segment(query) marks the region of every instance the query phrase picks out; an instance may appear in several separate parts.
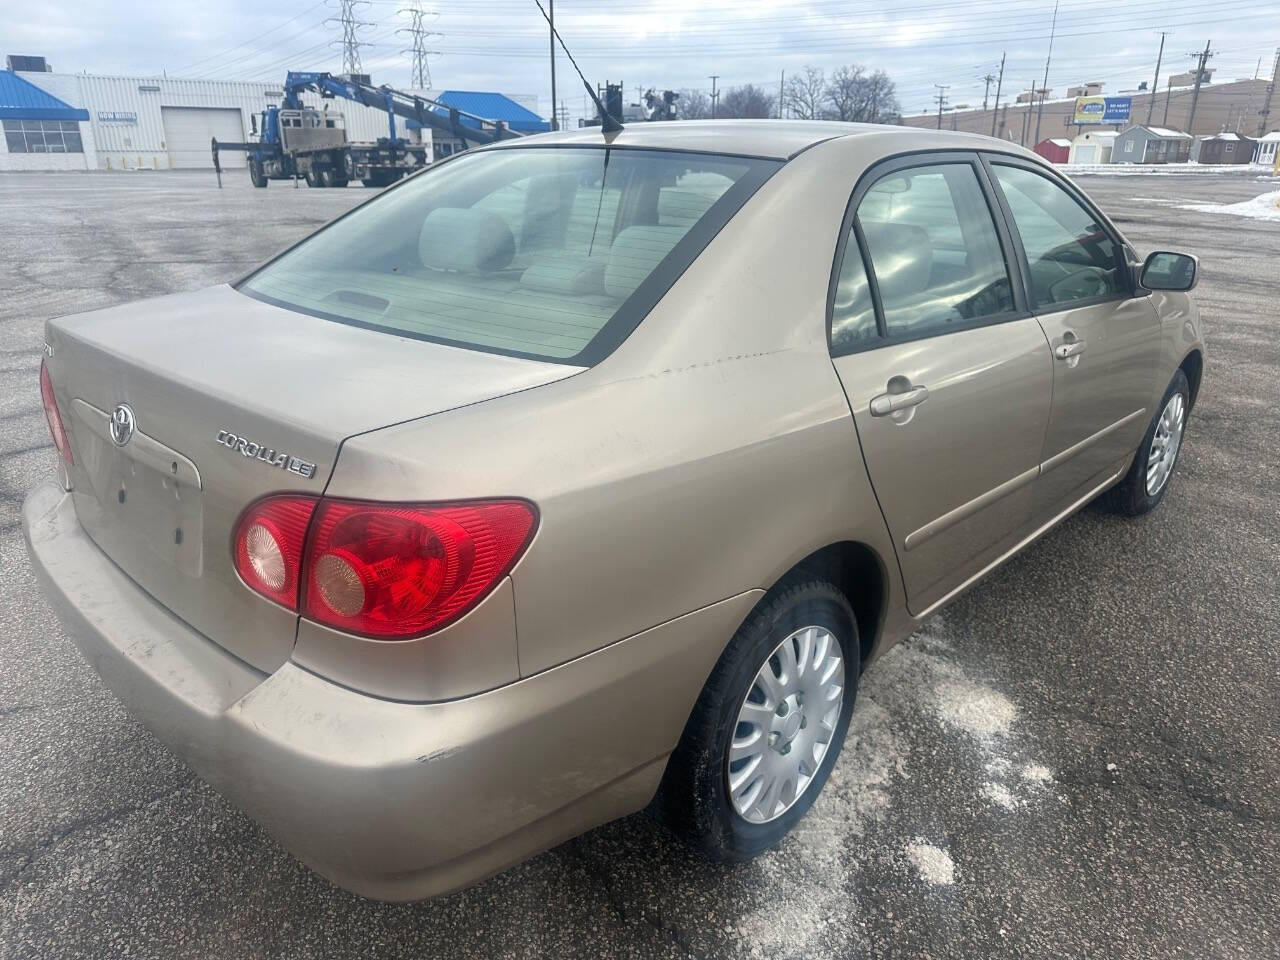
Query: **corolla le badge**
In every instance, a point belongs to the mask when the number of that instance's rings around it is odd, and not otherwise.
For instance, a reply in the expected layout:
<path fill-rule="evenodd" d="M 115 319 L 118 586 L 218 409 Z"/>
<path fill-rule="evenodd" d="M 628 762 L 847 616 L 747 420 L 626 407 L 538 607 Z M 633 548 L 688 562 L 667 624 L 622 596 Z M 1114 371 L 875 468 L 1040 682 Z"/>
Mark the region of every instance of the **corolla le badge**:
<path fill-rule="evenodd" d="M 223 429 L 218 432 L 217 441 L 229 449 L 240 453 L 245 457 L 255 459 L 268 465 L 289 471 L 307 479 L 314 478 L 317 465 L 286 453 L 282 453 L 259 443 L 237 435 L 230 431 Z"/>
<path fill-rule="evenodd" d="M 128 444 L 133 435 L 135 427 L 135 417 L 131 408 L 126 403 L 119 403 L 110 417 L 109 426 L 110 436 L 115 445 L 122 447 Z"/>

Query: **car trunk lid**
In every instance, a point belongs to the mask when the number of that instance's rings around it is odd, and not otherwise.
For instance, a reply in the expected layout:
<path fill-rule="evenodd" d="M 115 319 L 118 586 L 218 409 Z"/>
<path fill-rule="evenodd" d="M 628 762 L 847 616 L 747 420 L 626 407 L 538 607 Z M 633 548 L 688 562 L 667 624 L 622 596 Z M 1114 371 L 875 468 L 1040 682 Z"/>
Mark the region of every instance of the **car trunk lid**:
<path fill-rule="evenodd" d="M 129 577 L 190 625 L 257 668 L 272 671 L 289 657 L 296 631 L 296 615 L 249 590 L 235 573 L 231 547 L 236 523 L 247 504 L 282 490 L 321 494 L 344 438 L 360 433 L 548 383 L 575 374 L 580 368 L 457 348 L 351 326 L 275 307 L 224 286 L 50 321 L 47 334 L 51 375 L 76 462 L 69 468 L 77 514 L 86 531 Z"/>

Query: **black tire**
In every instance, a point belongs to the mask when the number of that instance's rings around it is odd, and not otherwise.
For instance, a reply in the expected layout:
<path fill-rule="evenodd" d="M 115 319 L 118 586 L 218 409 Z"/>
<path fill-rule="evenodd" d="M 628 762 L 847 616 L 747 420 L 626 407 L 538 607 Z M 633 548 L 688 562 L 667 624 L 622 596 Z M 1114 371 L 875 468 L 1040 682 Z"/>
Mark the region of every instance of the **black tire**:
<path fill-rule="evenodd" d="M 336 174 L 334 170 L 326 167 L 320 170 L 318 174 L 320 186 L 327 188 L 333 188 L 336 184 Z"/>
<path fill-rule="evenodd" d="M 750 859 L 778 844 L 805 814 L 823 788 L 843 744 L 855 700 L 860 669 L 860 648 L 856 623 L 848 600 L 835 585 L 812 576 L 789 578 L 770 591 L 735 634 L 713 670 L 694 707 L 680 741 L 672 755 L 652 810 L 655 816 L 685 842 L 712 860 L 728 862 Z M 824 626 L 838 641 L 844 661 L 844 689 L 840 712 L 830 744 L 806 788 L 783 815 L 763 823 L 750 822 L 734 809 L 729 793 L 727 752 L 743 704 L 761 667 L 785 639 L 803 626 Z"/>
<path fill-rule="evenodd" d="M 320 179 L 314 167 L 309 167 L 304 173 L 304 179 L 309 188 L 318 188 L 322 186 Z"/>
<path fill-rule="evenodd" d="M 266 188 L 268 184 L 261 162 L 255 159 L 251 159 L 249 165 L 249 172 L 253 187 L 258 188 Z"/>
<path fill-rule="evenodd" d="M 383 185 L 373 178 L 363 178 L 361 181 L 364 187 L 369 188 L 381 187 Z"/>
<path fill-rule="evenodd" d="M 335 172 L 335 179 L 330 185 L 335 188 L 346 188 L 349 183 L 349 179 L 344 175 L 339 175 Z"/>
<path fill-rule="evenodd" d="M 1147 493 L 1147 473 L 1153 440 L 1163 412 L 1174 396 L 1180 394 L 1182 399 L 1184 414 L 1183 430 L 1185 431 L 1185 420 L 1190 411 L 1190 387 L 1184 372 L 1180 368 L 1175 373 L 1149 424 L 1129 470 L 1119 483 L 1105 494 L 1105 505 L 1115 512 L 1130 516 L 1139 516 L 1154 510 L 1163 500 L 1172 482 L 1182 444 L 1180 439 L 1169 474 L 1154 494 Z"/>

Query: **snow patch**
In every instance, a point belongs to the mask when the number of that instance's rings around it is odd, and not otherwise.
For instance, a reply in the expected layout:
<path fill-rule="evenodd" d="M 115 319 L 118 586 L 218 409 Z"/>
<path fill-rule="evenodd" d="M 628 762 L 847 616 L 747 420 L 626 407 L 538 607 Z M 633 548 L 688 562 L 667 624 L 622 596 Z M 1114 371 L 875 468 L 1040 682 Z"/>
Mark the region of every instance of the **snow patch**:
<path fill-rule="evenodd" d="M 1053 772 L 1046 766 L 1039 764 L 1028 764 L 1022 768 L 1021 775 L 1023 780 L 1032 783 L 1048 783 L 1053 781 L 1054 777 Z"/>
<path fill-rule="evenodd" d="M 1017 714 L 1016 707 L 1007 697 L 993 689 L 974 682 L 965 677 L 957 677 L 940 684 L 936 689 L 938 713 L 944 722 L 962 729 L 975 737 L 984 738 L 1008 734 Z"/>
<path fill-rule="evenodd" d="M 991 802 L 1007 810 L 1013 810 L 1022 805 L 1023 801 L 1014 795 L 1008 787 L 1003 784 L 993 781 L 987 781 L 981 788 L 983 796 Z"/>
<path fill-rule="evenodd" d="M 907 845 L 906 852 L 908 858 L 917 871 L 921 880 L 933 885 L 953 885 L 955 881 L 955 871 L 954 862 L 946 850 L 917 839 Z"/>
<path fill-rule="evenodd" d="M 1208 203 L 1180 204 L 1178 208 L 1198 212 L 1224 214 L 1254 219 L 1273 220 L 1280 221 L 1280 191 L 1274 191 L 1257 196 L 1253 199 L 1235 203 Z"/>

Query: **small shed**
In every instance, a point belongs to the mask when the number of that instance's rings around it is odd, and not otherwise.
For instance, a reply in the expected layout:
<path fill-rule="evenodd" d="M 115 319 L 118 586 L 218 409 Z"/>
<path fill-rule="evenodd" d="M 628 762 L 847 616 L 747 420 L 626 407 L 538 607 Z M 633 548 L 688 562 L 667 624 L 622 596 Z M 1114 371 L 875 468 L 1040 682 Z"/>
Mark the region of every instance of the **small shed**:
<path fill-rule="evenodd" d="M 1089 130 L 1078 135 L 1072 140 L 1070 153 L 1068 162 L 1074 164 L 1106 164 L 1111 162 L 1113 145 L 1118 133 L 1110 130 Z"/>
<path fill-rule="evenodd" d="M 1280 153 L 1280 130 L 1266 134 L 1257 140 L 1252 163 L 1271 168 L 1276 164 L 1278 153 Z"/>
<path fill-rule="evenodd" d="M 1191 134 L 1160 127 L 1148 127 L 1144 125 L 1134 125 L 1120 133 L 1113 144 L 1112 163 L 1131 163 L 1154 164 L 1180 163 L 1189 161 L 1192 140 Z"/>
<path fill-rule="evenodd" d="M 1053 164 L 1067 164 L 1070 155 L 1071 141 L 1064 138 L 1047 138 L 1036 144 L 1033 151 Z"/>
<path fill-rule="evenodd" d="M 1224 132 L 1208 138 L 1198 138 L 1193 151 L 1193 159 L 1202 164 L 1245 164 L 1252 161 L 1256 140 L 1236 133 Z"/>

